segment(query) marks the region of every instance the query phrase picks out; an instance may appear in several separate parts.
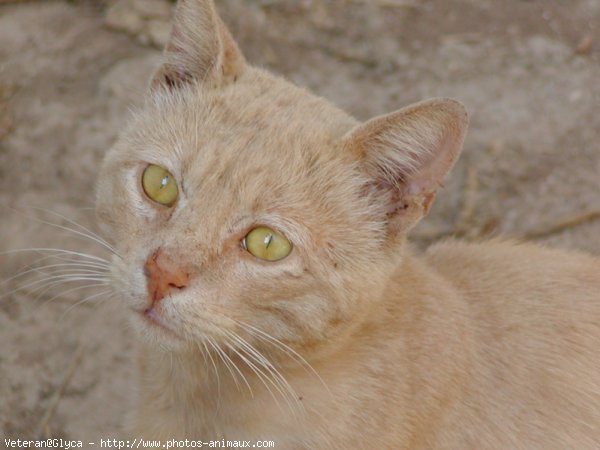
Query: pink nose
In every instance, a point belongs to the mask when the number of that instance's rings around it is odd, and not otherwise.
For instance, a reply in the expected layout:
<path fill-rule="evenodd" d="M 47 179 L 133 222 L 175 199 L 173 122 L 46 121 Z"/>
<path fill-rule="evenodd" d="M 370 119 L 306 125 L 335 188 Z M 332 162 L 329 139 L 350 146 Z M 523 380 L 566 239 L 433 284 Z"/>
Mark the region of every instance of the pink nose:
<path fill-rule="evenodd" d="M 151 255 L 147 259 L 144 266 L 144 272 L 147 278 L 148 300 L 150 307 L 161 300 L 173 289 L 182 289 L 186 287 L 189 281 L 189 273 L 169 257 L 159 248 Z"/>

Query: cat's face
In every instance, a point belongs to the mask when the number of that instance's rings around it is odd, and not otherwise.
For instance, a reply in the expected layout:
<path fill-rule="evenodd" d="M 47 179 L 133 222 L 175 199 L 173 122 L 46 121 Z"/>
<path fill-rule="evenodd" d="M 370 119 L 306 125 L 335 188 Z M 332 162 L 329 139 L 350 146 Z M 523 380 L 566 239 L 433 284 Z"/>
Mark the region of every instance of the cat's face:
<path fill-rule="evenodd" d="M 359 302 L 359 288 L 378 277 L 376 262 L 382 246 L 383 227 L 363 191 L 363 181 L 354 161 L 340 148 L 341 137 L 354 125 L 354 121 L 327 103 L 264 73 L 246 73 L 238 82 L 220 90 L 206 90 L 194 84 L 175 92 L 157 91 L 107 157 L 98 190 L 98 215 L 122 258 L 115 257 L 113 273 L 117 290 L 121 290 L 141 330 L 169 338 L 159 327 L 147 326 L 140 313 L 149 307 L 145 261 L 158 249 L 169 256 L 174 265 L 190 273 L 186 288 L 172 290 L 155 308 L 176 336 L 190 340 L 219 335 L 224 327 L 237 327 L 231 318 L 247 323 L 280 338 L 316 337 L 326 334 L 331 322 L 342 320 L 346 309 Z M 248 233 L 261 225 L 277 231 L 292 245 L 289 254 L 276 262 L 254 256 L 243 242 Z M 177 184 L 177 199 L 169 207 L 156 202 L 143 190 L 142 173 L 151 164 L 167 169 Z"/>
<path fill-rule="evenodd" d="M 356 121 L 330 104 L 262 71 L 247 66 L 208 2 L 189 1 L 179 8 L 167 62 L 158 73 L 146 103 L 105 160 L 99 182 L 97 202 L 98 217 L 117 250 L 112 269 L 115 289 L 122 294 L 138 331 L 153 343 L 171 348 L 231 342 L 237 334 L 259 342 L 261 332 L 295 346 L 313 345 L 354 323 L 367 312 L 398 260 L 403 233 L 426 211 L 438 182 L 458 154 L 466 122 L 462 109 L 456 103 L 441 101 L 424 104 L 358 126 Z M 169 200 L 159 202 L 143 181 L 148 166 L 159 166 L 170 183 Z M 276 258 L 267 258 L 253 246 L 269 246 L 263 236 L 277 237 L 282 243 Z M 165 273 L 184 273 L 185 281 L 171 283 Z M 258 228 L 268 233 L 250 241 L 249 233 Z M 195 14 L 203 17 L 204 22 L 188 20 Z M 147 267 L 161 265 L 157 275 Z"/>

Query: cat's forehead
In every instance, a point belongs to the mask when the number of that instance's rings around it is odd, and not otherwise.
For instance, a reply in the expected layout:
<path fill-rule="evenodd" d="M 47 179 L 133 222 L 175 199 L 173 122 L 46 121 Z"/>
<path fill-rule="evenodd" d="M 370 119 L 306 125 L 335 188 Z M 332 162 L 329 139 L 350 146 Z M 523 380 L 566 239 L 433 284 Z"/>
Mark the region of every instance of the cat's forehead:
<path fill-rule="evenodd" d="M 291 163 L 300 164 L 299 158 L 327 157 L 327 152 L 355 123 L 352 118 L 324 100 L 271 75 L 256 70 L 223 89 L 206 89 L 197 84 L 174 92 L 158 92 L 153 95 L 140 115 L 135 128 L 136 145 L 143 151 L 163 151 L 181 159 L 182 165 L 193 161 L 197 167 L 213 159 L 228 161 L 230 167 L 236 161 L 248 163 L 252 161 L 287 160 Z"/>
<path fill-rule="evenodd" d="M 247 208 L 250 212 L 270 210 L 292 214 L 315 203 L 314 199 L 332 196 L 330 204 L 343 197 L 349 178 L 339 146 L 341 139 L 355 124 L 355 120 L 320 97 L 315 96 L 280 79 L 257 70 L 225 88 L 210 90 L 194 85 L 172 92 L 167 91 L 154 93 L 138 116 L 127 137 L 125 146 L 118 147 L 128 155 L 121 155 L 122 159 L 158 164 L 174 172 L 194 205 L 203 210 L 220 211 L 238 211 Z"/>

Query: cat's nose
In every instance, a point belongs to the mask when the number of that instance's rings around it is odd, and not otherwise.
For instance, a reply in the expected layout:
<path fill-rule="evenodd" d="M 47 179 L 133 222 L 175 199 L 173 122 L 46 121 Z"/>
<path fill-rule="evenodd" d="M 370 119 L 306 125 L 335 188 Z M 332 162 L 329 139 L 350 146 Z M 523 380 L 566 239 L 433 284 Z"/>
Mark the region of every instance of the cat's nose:
<path fill-rule="evenodd" d="M 147 280 L 148 299 L 150 306 L 161 300 L 173 289 L 182 289 L 186 287 L 189 281 L 189 273 L 181 265 L 174 261 L 159 248 L 159 249 L 149 256 L 144 265 L 144 270 Z"/>

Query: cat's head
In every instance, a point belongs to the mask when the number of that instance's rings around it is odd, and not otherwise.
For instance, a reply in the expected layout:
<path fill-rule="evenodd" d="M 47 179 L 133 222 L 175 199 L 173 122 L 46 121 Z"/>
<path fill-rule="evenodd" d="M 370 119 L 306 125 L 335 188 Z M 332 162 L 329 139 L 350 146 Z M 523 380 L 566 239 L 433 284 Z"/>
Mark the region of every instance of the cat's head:
<path fill-rule="evenodd" d="M 98 186 L 97 211 L 101 223 L 117 249 L 112 272 L 116 287 L 129 307 L 137 328 L 150 342 L 171 348 L 205 345 L 210 339 L 219 343 L 234 342 L 234 334 L 259 342 L 269 335 L 292 346 L 315 345 L 352 326 L 369 312 L 391 273 L 401 260 L 404 238 L 409 229 L 427 212 L 438 186 L 460 152 L 467 124 L 467 113 L 457 101 L 442 99 L 428 101 L 361 123 L 325 101 L 265 71 L 249 66 L 215 11 L 212 1 L 188 0 L 179 3 L 164 65 L 155 73 L 146 103 L 105 159 Z"/>

